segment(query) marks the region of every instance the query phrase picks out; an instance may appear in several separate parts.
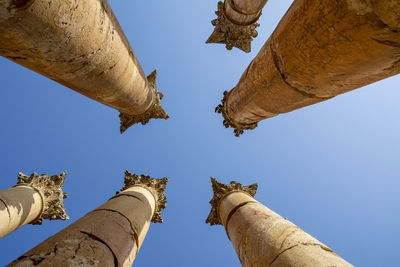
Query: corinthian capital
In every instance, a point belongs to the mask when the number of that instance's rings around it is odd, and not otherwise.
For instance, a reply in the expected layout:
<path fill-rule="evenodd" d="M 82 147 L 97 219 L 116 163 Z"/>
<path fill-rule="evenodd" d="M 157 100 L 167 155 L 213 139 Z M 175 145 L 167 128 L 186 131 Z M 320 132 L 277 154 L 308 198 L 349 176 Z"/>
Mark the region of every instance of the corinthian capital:
<path fill-rule="evenodd" d="M 211 21 L 212 25 L 216 27 L 213 32 L 209 38 L 205 43 L 218 43 L 225 44 L 227 49 L 230 50 L 234 47 L 238 48 L 242 50 L 247 53 L 251 51 L 251 42 L 258 34 L 256 30 L 257 27 L 260 26 L 257 22 L 253 22 L 249 24 L 244 25 L 236 23 L 229 19 L 225 12 L 224 2 L 218 2 L 218 11 L 215 12 L 218 18 Z"/>
<path fill-rule="evenodd" d="M 219 215 L 218 207 L 222 199 L 228 195 L 235 192 L 242 192 L 254 197 L 256 193 L 258 186 L 256 183 L 249 186 L 243 186 L 239 183 L 233 181 L 229 184 L 225 184 L 218 182 L 215 178 L 211 177 L 212 188 L 214 193 L 213 197 L 209 203 L 211 204 L 211 210 L 206 222 L 212 225 L 222 225 Z"/>
<path fill-rule="evenodd" d="M 31 224 L 41 225 L 43 219 L 54 220 L 65 220 L 69 219 L 69 218 L 64 207 L 64 199 L 67 195 L 63 190 L 64 182 L 67 174 L 66 172 L 56 175 L 49 176 L 45 174 L 39 175 L 34 173 L 29 176 L 24 174 L 20 172 L 18 175 L 18 182 L 16 186 L 28 186 L 33 188 L 41 195 L 43 202 L 43 206 L 41 215 L 35 220 Z"/>
<path fill-rule="evenodd" d="M 134 186 L 141 186 L 145 188 L 151 192 L 155 198 L 156 202 L 155 212 L 152 218 L 152 222 L 157 223 L 162 223 L 163 221 L 161 211 L 166 208 L 166 204 L 167 202 L 165 194 L 164 194 L 168 180 L 168 177 L 160 179 L 152 178 L 147 175 L 140 175 L 134 174 L 126 170 L 125 173 L 125 186 L 120 190 L 122 191 Z"/>
<path fill-rule="evenodd" d="M 154 96 L 154 101 L 152 105 L 145 113 L 137 115 L 130 115 L 122 113 L 119 114 L 120 120 L 120 130 L 121 134 L 125 132 L 128 128 L 135 124 L 141 123 L 143 125 L 147 124 L 151 119 L 169 119 L 169 115 L 165 111 L 162 106 L 160 101 L 163 97 L 162 93 L 157 91 L 156 84 L 156 79 L 157 73 L 155 69 L 147 78 L 150 87 L 153 92 Z"/>

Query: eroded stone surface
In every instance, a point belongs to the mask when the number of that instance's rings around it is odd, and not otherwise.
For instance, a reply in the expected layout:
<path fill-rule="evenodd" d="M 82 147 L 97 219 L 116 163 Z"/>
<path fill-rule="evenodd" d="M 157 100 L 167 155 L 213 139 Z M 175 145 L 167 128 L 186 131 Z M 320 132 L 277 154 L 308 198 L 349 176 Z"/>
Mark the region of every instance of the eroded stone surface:
<path fill-rule="evenodd" d="M 329 248 L 313 237 L 305 232 L 295 225 L 255 200 L 253 198 L 257 188 L 256 184 L 248 187 L 245 187 L 238 183 L 232 182 L 228 185 L 220 183 L 212 178 L 214 196 L 210 203 L 212 206 L 212 210 L 207 220 L 211 225 L 216 224 L 222 224 L 225 228 L 226 232 L 236 251 L 241 263 L 245 267 L 259 267 L 272 266 L 276 267 L 321 266 L 334 266 L 348 267 L 353 266 L 341 258 Z"/>
<path fill-rule="evenodd" d="M 326 0 L 316 0 L 312 2 L 300 0 L 293 3 L 269 39 L 243 74 L 238 84 L 225 97 L 223 103 L 217 110 L 223 114 L 227 126 L 236 128 L 235 134 L 239 133 L 249 125 L 252 130 L 258 121 L 288 112 L 329 99 L 338 95 L 400 73 L 400 34 L 398 28 L 400 24 L 400 6 L 397 1 L 386 0 L 382 1 L 372 1 L 348 0 L 344 1 Z"/>
<path fill-rule="evenodd" d="M 147 120 L 151 113 L 159 117 L 165 115 L 159 103 L 160 97 L 147 79 L 132 49 L 107 0 L 68 1 L 60 0 L 47 1 L 43 0 L 7 0 L 0 2 L 0 55 L 51 79 L 94 100 L 116 109 L 128 116 L 147 114 L 145 119 L 140 119 L 139 123 Z M 129 123 L 124 123 L 126 129 Z"/>

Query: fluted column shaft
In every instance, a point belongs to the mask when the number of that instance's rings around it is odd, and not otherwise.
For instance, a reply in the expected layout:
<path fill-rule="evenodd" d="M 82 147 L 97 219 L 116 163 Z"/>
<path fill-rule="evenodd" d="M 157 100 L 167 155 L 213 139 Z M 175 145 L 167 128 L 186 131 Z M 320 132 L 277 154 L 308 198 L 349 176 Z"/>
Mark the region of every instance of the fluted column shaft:
<path fill-rule="evenodd" d="M 142 122 L 153 117 L 167 116 L 159 104 L 160 97 L 155 88 L 155 76 L 152 82 L 148 81 L 134 53 L 107 0 L 54 0 L 50 2 L 45 0 L 6 0 L 0 2 L 0 55 L 47 77 L 101 103 L 116 109 L 126 116 L 134 116 L 143 115 L 135 122 Z M 149 113 L 164 113 L 162 114 L 147 114 Z"/>
<path fill-rule="evenodd" d="M 86 215 L 55 235 L 49 238 L 7 266 L 131 266 L 138 252 L 149 229 L 150 221 L 160 222 L 159 218 L 155 218 L 163 207 L 161 195 L 165 188 L 166 180 L 156 180 L 155 185 L 159 182 L 164 183 L 162 190 L 157 192 L 156 187 L 152 188 L 144 184 L 130 184 L 125 186 L 124 190 L 96 209 Z"/>
<path fill-rule="evenodd" d="M 57 175 L 50 177 L 45 175 L 39 176 L 34 174 L 29 177 L 20 173 L 18 176 L 19 180 L 18 184 L 10 189 L 0 190 L 0 238 L 27 224 L 41 224 L 43 219 L 58 219 L 65 220 L 69 218 L 64 209 L 63 200 L 64 196 L 62 190 L 65 174 Z"/>
<path fill-rule="evenodd" d="M 295 0 L 269 39 L 258 54 L 245 71 L 236 87 L 224 96 L 223 105 L 217 111 L 222 112 L 225 119 L 225 125 L 235 128 L 238 134 L 244 129 L 254 129 L 259 121 L 268 118 L 326 100 L 349 91 L 400 73 L 399 61 L 400 47 L 400 2 L 395 0 L 369 0 L 365 1 L 353 0 Z"/>
<path fill-rule="evenodd" d="M 295 225 L 263 205 L 254 199 L 257 187 L 256 184 L 245 187 L 238 183 L 232 182 L 227 185 L 220 183 L 212 178 L 214 197 L 210 202 L 212 209 L 207 220 L 211 225 L 220 224 L 224 226 L 227 234 L 235 249 L 241 263 L 245 267 L 263 267 L 270 266 L 274 267 L 323 266 L 332 266 L 349 267 L 353 266 L 341 258 L 329 248 L 313 237 L 305 232 Z"/>

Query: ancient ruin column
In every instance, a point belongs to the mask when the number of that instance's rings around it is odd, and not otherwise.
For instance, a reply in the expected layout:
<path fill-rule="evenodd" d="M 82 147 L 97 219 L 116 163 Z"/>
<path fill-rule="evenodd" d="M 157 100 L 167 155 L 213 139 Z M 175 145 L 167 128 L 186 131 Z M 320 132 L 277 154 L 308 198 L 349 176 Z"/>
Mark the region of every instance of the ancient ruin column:
<path fill-rule="evenodd" d="M 254 129 L 259 121 L 284 113 L 323 101 L 352 90 L 400 73 L 400 1 L 396 0 L 295 0 L 269 39 L 258 54 L 245 71 L 236 87 L 229 92 L 225 92 L 222 105 L 218 106 L 216 111 L 223 114 L 225 127 L 235 127 L 235 133 L 238 137 L 245 129 Z"/>
<path fill-rule="evenodd" d="M 120 192 L 104 204 L 26 253 L 7 266 L 131 266 L 145 237 L 151 222 L 162 223 L 161 211 L 166 205 L 166 198 L 164 194 L 168 178 L 154 179 L 144 175 L 136 175 L 125 171 L 125 185 Z"/>
<path fill-rule="evenodd" d="M 152 118 L 169 118 L 159 103 L 163 95 L 156 90 L 156 75 L 154 71 L 147 79 L 107 0 L 1 0 L 0 5 L 0 55 L 43 75 L 88 97 L 120 111 L 121 125 L 121 133 L 135 123 L 145 124 Z"/>
<path fill-rule="evenodd" d="M 251 42 L 258 34 L 256 29 L 259 25 L 257 22 L 262 13 L 262 10 L 268 0 L 226 0 L 223 2 L 218 2 L 218 11 L 215 12 L 218 18 L 212 21 L 212 24 L 215 28 L 212 34 L 209 38 L 206 43 L 220 43 L 225 44 L 227 49 L 231 50 L 234 46 L 246 52 L 251 52 Z"/>
<path fill-rule="evenodd" d="M 19 173 L 17 185 L 9 189 L 0 190 L 0 238 L 27 224 L 41 225 L 43 219 L 56 220 L 65 220 L 69 219 L 64 207 L 63 199 L 67 197 L 67 194 L 63 192 L 63 189 L 66 173 L 49 177 L 45 174 L 41 175 L 34 173 L 29 176 Z"/>
<path fill-rule="evenodd" d="M 247 267 L 264 267 L 268 266 L 279 267 L 316 266 L 314 267 L 327 266 L 347 267 L 353 266 L 341 258 L 329 248 L 305 232 L 295 225 L 263 205 L 253 198 L 256 193 L 257 187 L 257 183 L 250 186 L 243 186 L 239 183 L 233 182 L 227 185 L 220 183 L 212 178 L 212 186 L 214 193 L 213 199 L 210 202 L 212 209 L 206 222 L 215 225 L 222 224 L 225 228 L 226 232 L 236 251 L 242 266 Z"/>

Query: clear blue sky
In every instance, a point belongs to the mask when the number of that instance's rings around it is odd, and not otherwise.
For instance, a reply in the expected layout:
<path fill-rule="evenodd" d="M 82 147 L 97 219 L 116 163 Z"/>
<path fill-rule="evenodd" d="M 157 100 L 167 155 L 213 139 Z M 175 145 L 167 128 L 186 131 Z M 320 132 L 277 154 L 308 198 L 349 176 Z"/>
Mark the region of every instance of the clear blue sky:
<path fill-rule="evenodd" d="M 68 171 L 65 190 L 70 196 L 64 202 L 71 219 L 66 222 L 45 221 L 43 226 L 26 226 L 0 240 L 0 267 L 6 264 L 106 201 L 123 186 L 124 169 L 160 178 L 169 175 L 170 181 L 167 189 L 168 205 L 163 214 L 165 224 L 152 224 L 134 265 L 141 267 L 166 266 L 241 266 L 222 226 L 211 227 L 204 223 L 210 209 L 208 202 L 212 196 L 210 176 L 218 177 L 223 183 L 234 179 L 246 185 L 258 181 L 259 187 L 256 199 L 290 220 L 320 240 L 356 266 L 400 266 L 398 251 L 400 208 L 400 133 L 399 76 L 382 81 L 319 104 L 261 122 L 256 130 L 248 132 L 239 138 L 223 127 L 221 116 L 213 112 L 215 106 L 219 104 L 223 91 L 234 87 L 244 70 L 257 53 L 291 3 L 289 0 L 270 0 L 260 21 L 259 36 L 253 43 L 253 53 L 246 54 L 238 50 L 226 51 L 223 45 L 205 44 L 213 28 L 211 24 L 217 4 L 216 0 L 186 1 L 180 0 L 160 1 L 149 0 L 133 1 L 109 0 L 146 73 L 158 69 L 158 89 L 164 93 L 163 105 L 172 119 L 152 121 L 148 126 L 134 126 L 120 137 L 118 112 L 74 92 L 50 80 L 0 57 L 1 88 L 0 97 L 3 101 L 0 109 L 1 129 L 0 148 L 1 190 L 15 185 L 19 171 L 29 174 L 33 172 L 52 174 Z"/>

